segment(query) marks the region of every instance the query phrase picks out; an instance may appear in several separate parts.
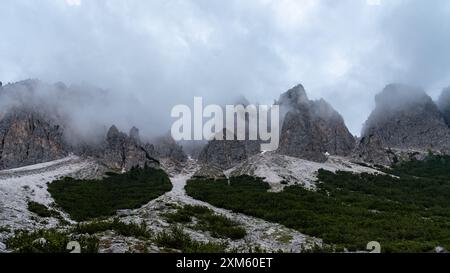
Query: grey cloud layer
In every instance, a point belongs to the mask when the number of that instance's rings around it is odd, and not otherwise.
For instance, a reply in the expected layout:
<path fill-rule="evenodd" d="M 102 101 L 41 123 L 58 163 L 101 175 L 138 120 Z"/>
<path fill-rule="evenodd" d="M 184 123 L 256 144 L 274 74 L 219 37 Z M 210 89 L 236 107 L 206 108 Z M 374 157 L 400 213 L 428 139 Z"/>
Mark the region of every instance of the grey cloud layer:
<path fill-rule="evenodd" d="M 342 114 L 352 132 L 358 134 L 364 121 L 373 107 L 373 95 L 389 82 L 403 82 L 425 87 L 435 98 L 444 86 L 450 85 L 450 54 L 448 48 L 450 41 L 450 3 L 446 1 L 381 0 L 381 5 L 368 5 L 369 1 L 269 0 L 229 1 L 207 0 L 136 1 L 79 0 L 80 5 L 69 5 L 67 0 L 4 0 L 1 5 L 0 18 L 0 80 L 4 82 L 37 77 L 47 82 L 86 83 L 112 90 L 107 107 L 102 105 L 101 98 L 93 100 L 97 105 L 84 109 L 95 109 L 94 114 L 86 113 L 94 122 L 117 123 L 123 127 L 137 125 L 147 134 L 169 128 L 171 106 L 181 103 L 192 103 L 193 95 L 203 95 L 206 101 L 213 103 L 229 102 L 243 94 L 252 102 L 271 103 L 281 92 L 298 83 L 303 83 L 311 98 L 324 97 Z"/>

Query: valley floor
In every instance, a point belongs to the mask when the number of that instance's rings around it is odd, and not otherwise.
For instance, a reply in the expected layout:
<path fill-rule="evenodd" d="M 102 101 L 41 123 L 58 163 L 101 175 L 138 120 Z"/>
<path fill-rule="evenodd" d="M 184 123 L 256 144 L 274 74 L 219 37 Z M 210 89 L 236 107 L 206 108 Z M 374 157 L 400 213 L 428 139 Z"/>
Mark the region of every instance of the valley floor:
<path fill-rule="evenodd" d="M 175 211 L 174 206 L 197 205 L 208 207 L 216 213 L 224 216 L 241 224 L 247 230 L 247 235 L 244 239 L 233 241 L 228 239 L 229 248 L 243 252 L 258 248 L 270 252 L 280 250 L 284 252 L 300 252 L 306 249 L 310 249 L 314 244 L 321 245 L 321 241 L 278 224 L 272 223 L 256 218 L 233 212 L 215 207 L 207 203 L 189 197 L 185 192 L 184 188 L 188 179 L 192 176 L 196 169 L 195 161 L 191 160 L 186 167 L 184 173 L 175 175 L 171 178 L 173 190 L 152 201 L 148 204 L 137 210 L 119 212 L 119 214 L 126 215 L 122 220 L 138 222 L 143 219 L 152 230 L 161 230 L 169 228 L 169 224 L 161 215 L 165 213 Z M 214 238 L 207 233 L 187 228 L 185 228 L 189 235 L 196 240 L 205 242 L 221 240 Z M 103 251 L 120 252 L 124 250 L 118 245 L 124 246 L 122 241 L 111 242 L 112 238 L 105 237 L 103 241 L 108 241 L 109 248 Z"/>
<path fill-rule="evenodd" d="M 256 218 L 214 207 L 204 202 L 196 200 L 186 195 L 184 188 L 186 181 L 197 171 L 197 165 L 194 160 L 190 160 L 180 173 L 172 173 L 171 180 L 174 188 L 169 192 L 150 202 L 141 208 L 134 210 L 124 210 L 117 212 L 122 221 L 139 223 L 145 221 L 152 233 L 168 229 L 170 225 L 166 220 L 163 215 L 169 212 L 174 212 L 176 206 L 193 205 L 201 205 L 212 209 L 215 213 L 220 214 L 240 223 L 247 230 L 247 236 L 243 239 L 234 241 L 227 238 L 228 249 L 241 252 L 246 252 L 257 249 L 271 252 L 281 250 L 285 252 L 300 252 L 321 244 L 321 240 L 313 238 L 278 224 L 272 223 Z M 7 237 L 12 235 L 12 231 L 20 229 L 33 230 L 43 228 L 51 228 L 58 225 L 58 220 L 53 218 L 41 218 L 29 211 L 27 207 L 28 201 L 34 201 L 52 207 L 54 202 L 47 190 L 47 183 L 64 176 L 90 177 L 98 173 L 99 166 L 88 160 L 83 160 L 73 155 L 64 159 L 0 172 L 0 228 L 0 252 L 7 251 L 4 242 Z M 112 232 L 105 232 L 100 235 L 100 252 L 140 252 L 144 246 L 152 252 L 158 252 L 163 251 L 156 246 L 138 239 L 120 236 Z M 207 232 L 199 231 L 184 226 L 184 231 L 196 240 L 206 242 L 219 242 L 225 239 L 216 239 Z M 67 215 L 60 211 L 67 220 Z"/>

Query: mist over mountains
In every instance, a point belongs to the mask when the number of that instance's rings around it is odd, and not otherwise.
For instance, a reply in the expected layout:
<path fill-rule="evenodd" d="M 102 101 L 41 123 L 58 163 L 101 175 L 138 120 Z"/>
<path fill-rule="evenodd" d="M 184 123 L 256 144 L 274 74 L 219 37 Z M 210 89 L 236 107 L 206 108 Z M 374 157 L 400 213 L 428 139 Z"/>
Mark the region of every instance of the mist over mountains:
<path fill-rule="evenodd" d="M 129 3 L 110 3 L 106 1 L 88 1 L 45 0 L 37 2 L 24 0 L 4 0 L 0 20 L 0 29 L 3 41 L 0 45 L 0 79 L 4 84 L 30 78 L 36 78 L 49 83 L 62 81 L 69 87 L 73 84 L 82 83 L 108 90 L 109 99 L 108 115 L 113 115 L 117 126 L 128 132 L 128 123 L 134 124 L 146 135 L 160 128 L 170 121 L 168 113 L 175 104 L 190 104 L 194 95 L 205 97 L 205 103 L 223 103 L 244 93 L 250 102 L 269 104 L 284 91 L 301 82 L 307 88 L 309 97 L 314 100 L 324 98 L 343 116 L 351 133 L 360 135 L 361 127 L 374 105 L 373 96 L 388 83 L 399 82 L 423 87 L 436 100 L 442 88 L 449 84 L 448 30 L 450 23 L 450 9 L 447 1 L 381 1 L 379 5 L 373 5 L 371 1 L 350 1 L 271 0 L 229 1 L 222 3 L 203 1 L 176 1 L 169 4 L 165 1 L 133 1 Z M 159 118 L 144 121 L 139 118 L 145 115 Z"/>
<path fill-rule="evenodd" d="M 46 84 L 37 80 L 27 80 L 2 86 L 0 90 L 1 111 L 0 126 L 1 152 L 0 160 L 2 168 L 8 168 L 43 162 L 60 158 L 72 153 L 96 158 L 111 169 L 130 169 L 133 165 L 157 164 L 158 159 L 169 158 L 182 163 L 187 158 L 186 151 L 166 133 L 172 124 L 166 123 L 163 128 L 149 133 L 144 133 L 125 118 L 115 119 L 117 115 L 107 112 L 113 104 L 108 104 L 108 91 L 91 87 L 75 86 L 67 87 L 64 83 Z M 327 155 L 352 157 L 365 162 L 388 165 L 399 160 L 399 151 L 408 157 L 431 151 L 446 154 L 450 153 L 450 130 L 447 121 L 450 110 L 448 97 L 449 89 L 444 89 L 437 103 L 420 88 L 408 85 L 392 84 L 386 86 L 375 98 L 376 106 L 366 121 L 360 138 L 351 135 L 342 116 L 325 100 L 310 100 L 303 86 L 298 85 L 284 93 L 274 102 L 280 106 L 282 114 L 280 144 L 276 153 L 319 162 L 327 161 Z M 202 144 L 197 143 L 195 150 L 187 149 L 191 156 L 198 157 L 201 162 L 225 169 L 229 168 L 259 153 L 259 141 L 212 141 Z M 141 120 L 151 120 L 152 117 L 142 116 Z M 185 141 L 185 147 L 196 145 Z"/>
<path fill-rule="evenodd" d="M 184 143 L 184 150 L 167 135 L 171 125 L 170 109 L 177 104 L 192 105 L 193 96 L 202 96 L 205 104 L 232 104 L 238 101 L 256 104 L 272 104 L 277 98 L 282 110 L 280 147 L 278 153 L 320 162 L 326 160 L 327 154 L 349 157 L 368 162 L 388 164 L 398 159 L 399 151 L 447 151 L 450 119 L 450 92 L 448 88 L 440 94 L 443 87 L 448 85 L 449 55 L 447 51 L 450 5 L 442 1 L 382 1 L 376 5 L 369 1 L 340 1 L 334 4 L 317 1 L 231 1 L 224 5 L 194 1 L 177 2 L 170 5 L 160 1 L 111 4 L 101 1 L 44 1 L 38 4 L 20 0 L 5 2 L 0 22 L 0 30 L 4 35 L 0 53 L 3 64 L 0 68 L 0 116 L 2 124 L 2 161 L 5 167 L 15 166 L 19 159 L 28 164 L 73 153 L 106 159 L 111 152 L 119 161 L 105 163 L 119 167 L 130 166 L 127 160 L 132 158 L 143 162 L 168 156 L 185 161 L 186 152 L 205 161 L 229 167 L 259 152 L 256 143 Z M 32 40 L 34 45 L 25 51 L 20 45 L 26 45 Z M 140 141 L 135 141 L 138 129 Z"/>

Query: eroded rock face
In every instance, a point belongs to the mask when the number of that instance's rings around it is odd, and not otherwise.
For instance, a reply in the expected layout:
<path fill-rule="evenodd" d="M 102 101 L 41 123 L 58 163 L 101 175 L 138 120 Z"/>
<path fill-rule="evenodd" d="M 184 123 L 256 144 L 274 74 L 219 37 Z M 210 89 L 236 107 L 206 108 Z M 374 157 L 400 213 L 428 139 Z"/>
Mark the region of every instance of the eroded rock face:
<path fill-rule="evenodd" d="M 137 128 L 133 127 L 128 134 L 122 133 L 114 126 L 108 130 L 102 123 L 94 123 L 79 124 L 70 111 L 77 108 L 70 108 L 72 104 L 85 104 L 98 95 L 103 96 L 106 91 L 88 86 L 74 86 L 68 87 L 63 83 L 47 84 L 38 80 L 30 79 L 0 87 L 0 168 L 10 168 L 54 160 L 72 153 L 82 156 L 95 158 L 109 168 L 127 170 L 134 166 L 142 166 L 146 164 L 151 166 L 159 164 L 154 158 L 170 157 L 182 161 L 187 158 L 180 146 L 165 139 L 153 145 L 142 142 Z"/>
<path fill-rule="evenodd" d="M 253 155 L 260 153 L 260 141 L 241 140 L 237 140 L 237 138 L 234 134 L 234 140 L 226 140 L 226 133 L 231 134 L 231 132 L 227 132 L 225 128 L 220 137 L 217 137 L 210 141 L 208 143 L 203 149 L 200 154 L 198 159 L 201 163 L 218 168 L 222 170 L 226 170 L 247 159 Z"/>
<path fill-rule="evenodd" d="M 342 117 L 324 100 L 314 101 L 309 100 L 303 87 L 299 85 L 281 95 L 277 103 L 280 107 L 281 128 L 280 137 L 280 144 L 277 152 L 281 154 L 315 161 L 322 162 L 327 159 L 326 154 L 348 156 L 353 151 L 355 144 L 355 140 L 346 127 Z M 235 139 L 231 141 L 215 140 L 210 141 L 200 154 L 199 161 L 210 165 L 218 166 L 223 169 L 228 169 L 246 160 L 252 156 L 261 153 L 261 141 L 239 141 Z M 223 134 L 227 134 L 224 130 Z"/>
<path fill-rule="evenodd" d="M 279 153 L 285 155 L 321 162 L 326 161 L 326 154 L 346 156 L 351 154 L 355 145 L 355 140 L 347 128 L 341 115 L 337 112 L 323 99 L 316 101 L 309 100 L 305 91 L 302 85 L 298 85 L 280 96 L 279 102 L 281 113 L 284 117 L 281 129 Z"/>
<path fill-rule="evenodd" d="M 151 156 L 142 145 L 140 141 L 138 128 L 133 127 L 131 130 L 129 135 L 119 131 L 116 126 L 112 125 L 106 136 L 106 139 L 103 148 L 103 153 L 100 154 L 100 160 L 111 169 L 123 169 L 128 170 L 136 166 L 142 167 L 145 165 L 153 167 L 157 167 L 159 165 L 158 161 Z"/>
<path fill-rule="evenodd" d="M 386 87 L 381 93 L 376 96 L 376 107 L 369 117 L 364 126 L 361 139 L 356 150 L 357 157 L 362 160 L 380 164 L 389 164 L 396 160 L 394 156 L 404 153 L 412 155 L 423 154 L 429 151 L 446 154 L 450 152 L 450 130 L 437 106 L 427 94 L 421 89 L 405 85 L 391 84 Z"/>
<path fill-rule="evenodd" d="M 128 170 L 136 166 L 142 167 L 146 165 L 152 167 L 159 167 L 159 163 L 155 158 L 151 156 L 145 148 L 145 144 L 142 144 L 140 138 L 138 129 L 134 127 L 131 130 L 129 135 L 119 131 L 117 127 L 113 125 L 108 131 L 103 141 L 99 143 L 82 144 L 73 148 L 76 154 L 86 157 L 92 157 L 110 169 L 115 170 Z"/>
<path fill-rule="evenodd" d="M 447 88 L 443 90 L 439 98 L 438 102 L 438 106 L 448 126 L 450 127 L 450 87 L 447 87 Z"/>
<path fill-rule="evenodd" d="M 52 122 L 41 114 L 36 112 L 23 109 L 14 109 L 3 115 L 0 120 L 0 169 L 14 168 L 59 159 L 68 155 L 67 148 L 63 140 L 63 131 L 60 126 Z"/>
<path fill-rule="evenodd" d="M 358 140 L 358 144 L 355 150 L 355 157 L 357 160 L 373 164 L 377 164 L 390 165 L 396 161 L 394 153 L 387 147 L 385 147 L 381 138 L 377 133 L 372 133 L 374 134 L 369 134 L 364 136 Z"/>
<path fill-rule="evenodd" d="M 146 148 L 149 153 L 156 158 L 161 159 L 169 159 L 175 162 L 185 162 L 189 158 L 184 151 L 182 146 L 177 143 L 172 137 L 169 133 L 152 141 L 153 144 L 146 145 Z"/>

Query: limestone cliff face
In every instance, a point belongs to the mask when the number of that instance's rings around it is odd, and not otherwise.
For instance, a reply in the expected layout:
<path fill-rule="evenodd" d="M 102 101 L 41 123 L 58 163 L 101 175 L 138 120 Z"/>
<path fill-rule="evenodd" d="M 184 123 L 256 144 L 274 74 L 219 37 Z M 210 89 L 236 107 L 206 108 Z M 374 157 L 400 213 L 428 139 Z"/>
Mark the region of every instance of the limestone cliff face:
<path fill-rule="evenodd" d="M 326 153 L 345 156 L 350 155 L 354 148 L 355 144 L 355 140 L 346 127 L 342 117 L 324 100 L 313 101 L 309 100 L 302 85 L 298 85 L 281 95 L 277 103 L 280 107 L 281 122 L 280 143 L 279 148 L 277 152 L 281 154 L 320 162 L 326 160 Z M 260 153 L 260 141 L 237 141 L 239 140 L 226 141 L 213 139 L 207 144 L 200 154 L 199 158 L 200 162 L 217 166 L 223 169 L 230 168 L 256 154 Z M 223 134 L 228 133 L 224 130 Z"/>
<path fill-rule="evenodd" d="M 23 109 L 14 109 L 0 117 L 0 169 L 14 168 L 44 162 L 55 160 L 63 157 L 68 154 L 67 148 L 63 140 L 63 132 L 60 126 L 52 122 L 43 115 L 36 112 Z"/>
<path fill-rule="evenodd" d="M 140 138 L 138 129 L 134 127 L 131 129 L 129 134 L 121 132 L 117 127 L 113 125 L 109 129 L 103 139 L 97 142 L 83 143 L 79 143 L 69 147 L 70 151 L 79 156 L 92 158 L 96 160 L 107 168 L 114 171 L 129 170 L 133 167 L 137 166 L 142 167 L 146 165 L 155 168 L 159 167 L 159 161 L 147 150 L 148 144 L 143 143 Z"/>
<path fill-rule="evenodd" d="M 337 112 L 323 99 L 316 101 L 309 100 L 303 86 L 298 85 L 280 96 L 280 100 L 276 103 L 280 105 L 281 112 L 284 116 L 281 131 L 279 153 L 285 155 L 321 162 L 326 160 L 326 153 L 345 156 L 350 155 L 354 148 L 355 144 L 355 140 L 347 128 L 341 115 Z"/>
<path fill-rule="evenodd" d="M 198 156 L 199 162 L 208 165 L 211 170 L 217 169 L 226 170 L 246 160 L 252 156 L 261 152 L 261 141 L 257 140 L 249 140 L 249 134 L 250 136 L 249 127 L 250 129 L 249 123 L 251 119 L 257 120 L 257 116 L 249 117 L 250 113 L 243 114 L 238 112 L 234 121 L 234 131 L 237 132 L 238 120 L 244 124 L 245 124 L 245 140 L 238 140 L 236 134 L 233 133 L 225 128 L 219 133 L 202 148 Z M 251 103 L 243 96 L 236 98 L 232 104 L 236 106 L 239 105 L 246 107 Z M 227 140 L 228 136 L 231 140 Z"/>
<path fill-rule="evenodd" d="M 232 134 L 224 129 L 219 139 L 218 137 L 217 137 L 210 141 L 208 143 L 203 149 L 200 153 L 198 161 L 202 163 L 217 168 L 224 170 L 228 169 L 256 154 L 260 153 L 260 141 L 241 140 L 237 140 L 237 138 L 234 134 L 234 140 L 225 140 L 227 134 Z"/>
<path fill-rule="evenodd" d="M 390 84 L 381 93 L 376 96 L 376 107 L 367 120 L 363 129 L 361 139 L 356 150 L 357 157 L 363 161 L 384 164 L 388 164 L 393 163 L 392 155 L 393 151 L 400 151 L 413 154 L 421 154 L 431 151 L 441 153 L 450 153 L 450 130 L 437 106 L 427 94 L 421 89 L 409 86 L 396 84 Z"/>
<path fill-rule="evenodd" d="M 448 126 L 450 127 L 450 87 L 447 87 L 447 88 L 443 90 L 439 98 L 438 102 L 438 106 Z"/>
<path fill-rule="evenodd" d="M 156 158 L 161 159 L 167 159 L 176 162 L 185 162 L 189 158 L 184 151 L 182 146 L 177 143 L 172 137 L 169 133 L 157 138 L 152 141 L 152 144 L 147 144 L 146 149 L 150 154 Z"/>
<path fill-rule="evenodd" d="M 142 167 L 146 165 L 153 167 L 157 167 L 160 163 L 146 151 L 145 146 L 141 143 L 138 129 L 134 127 L 131 130 L 129 135 L 119 131 L 116 126 L 113 125 L 109 130 L 102 148 L 102 152 L 97 154 L 98 159 L 111 169 L 121 169 L 128 170 L 136 166 Z"/>
<path fill-rule="evenodd" d="M 83 103 L 89 101 L 89 95 L 101 92 L 101 90 L 89 87 L 73 87 L 69 88 L 62 83 L 58 83 L 50 85 L 37 80 L 26 80 L 0 87 L 0 169 L 12 168 L 49 161 L 61 158 L 71 153 L 78 155 L 91 157 L 96 159 L 111 169 L 127 170 L 134 166 L 158 166 L 158 162 L 145 149 L 146 144 L 141 143 L 138 128 L 132 128 L 129 135 L 120 132 L 113 125 L 105 136 L 102 126 L 93 129 L 99 131 L 92 134 L 92 139 L 78 139 L 76 130 L 89 130 L 93 128 L 82 128 L 75 126 L 65 106 L 75 103 Z"/>

